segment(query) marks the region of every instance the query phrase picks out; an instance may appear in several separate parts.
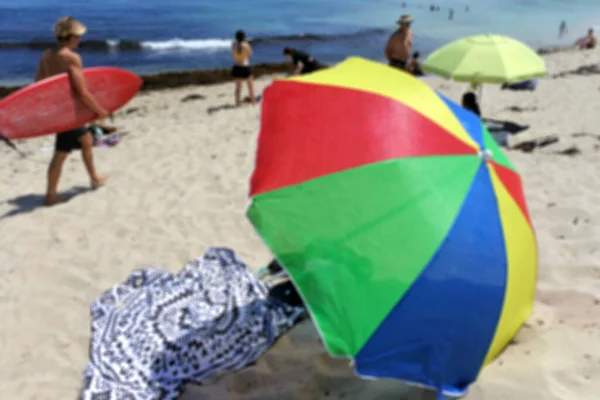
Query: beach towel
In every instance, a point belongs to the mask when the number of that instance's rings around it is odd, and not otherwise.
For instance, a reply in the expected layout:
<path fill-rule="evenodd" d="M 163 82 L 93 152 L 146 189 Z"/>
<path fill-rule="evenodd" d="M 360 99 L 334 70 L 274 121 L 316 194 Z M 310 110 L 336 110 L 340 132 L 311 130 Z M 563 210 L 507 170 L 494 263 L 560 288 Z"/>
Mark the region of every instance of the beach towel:
<path fill-rule="evenodd" d="M 86 400 L 176 400 L 187 382 L 201 383 L 206 378 L 225 371 L 238 370 L 256 361 L 274 342 L 280 336 L 306 315 L 304 307 L 287 304 L 268 294 L 270 288 L 255 277 L 233 250 L 225 248 L 210 248 L 199 258 L 190 262 L 179 273 L 174 274 L 156 267 L 149 266 L 133 272 L 126 281 L 105 292 L 91 306 L 91 325 L 90 360 L 86 370 L 80 398 Z"/>

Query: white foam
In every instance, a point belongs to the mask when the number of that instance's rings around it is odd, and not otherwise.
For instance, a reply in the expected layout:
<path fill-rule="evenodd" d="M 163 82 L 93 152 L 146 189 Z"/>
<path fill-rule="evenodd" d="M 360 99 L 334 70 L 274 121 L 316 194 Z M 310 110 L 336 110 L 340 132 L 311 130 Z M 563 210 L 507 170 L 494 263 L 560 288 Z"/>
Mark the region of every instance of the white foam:
<path fill-rule="evenodd" d="M 185 39 L 176 38 L 164 41 L 145 41 L 141 43 L 142 48 L 155 51 L 182 50 L 215 50 L 229 48 L 231 45 L 232 41 L 228 39 Z"/>

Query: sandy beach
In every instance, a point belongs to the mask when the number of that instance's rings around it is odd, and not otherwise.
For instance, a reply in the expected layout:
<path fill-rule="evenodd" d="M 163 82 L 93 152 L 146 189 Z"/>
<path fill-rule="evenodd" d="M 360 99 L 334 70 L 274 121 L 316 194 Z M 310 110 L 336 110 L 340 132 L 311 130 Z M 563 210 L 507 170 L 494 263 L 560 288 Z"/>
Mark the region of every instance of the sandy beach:
<path fill-rule="evenodd" d="M 252 170 L 259 123 L 259 107 L 232 108 L 232 84 L 221 84 L 144 92 L 118 113 L 115 123 L 126 134 L 115 148 L 98 148 L 95 153 L 98 170 L 111 176 L 107 186 L 92 192 L 79 154 L 74 153 L 67 162 L 60 185 L 61 193 L 73 196 L 69 202 L 50 208 L 41 207 L 53 137 L 24 141 L 17 145 L 29 155 L 24 160 L 6 146 L 0 146 L 0 296 L 0 394 L 2 399 L 76 399 L 86 362 L 90 330 L 89 305 L 98 295 L 146 263 L 176 271 L 211 245 L 233 247 L 255 270 L 265 265 L 271 256 L 245 217 L 249 177 Z M 593 400 L 600 391 L 600 214 L 600 118 L 597 114 L 600 74 L 573 74 L 580 67 L 600 63 L 600 50 L 586 52 L 571 51 L 545 55 L 550 76 L 539 81 L 536 92 L 503 91 L 489 84 L 483 89 L 482 110 L 484 116 L 530 126 L 527 130 L 508 139 L 511 146 L 551 135 L 558 136 L 559 142 L 529 152 L 506 150 L 510 158 L 521 173 L 540 248 L 539 280 L 534 314 L 505 352 L 482 373 L 466 400 Z M 328 358 L 310 321 L 305 321 L 284 337 L 252 367 L 186 390 L 184 400 L 289 399 L 434 399 L 435 395 L 391 381 L 363 381 L 353 376 L 347 361 Z M 428 83 L 458 102 L 466 85 L 429 77 Z M 274 78 L 265 76 L 256 82 L 260 91 Z"/>

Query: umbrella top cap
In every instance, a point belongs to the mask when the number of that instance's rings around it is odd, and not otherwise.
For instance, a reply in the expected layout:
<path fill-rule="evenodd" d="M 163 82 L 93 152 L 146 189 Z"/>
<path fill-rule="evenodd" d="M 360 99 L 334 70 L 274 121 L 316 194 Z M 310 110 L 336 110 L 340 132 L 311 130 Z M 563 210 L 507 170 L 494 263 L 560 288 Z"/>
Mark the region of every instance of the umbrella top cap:
<path fill-rule="evenodd" d="M 481 150 L 478 155 L 482 161 L 486 163 L 492 160 L 493 159 L 493 155 L 492 151 L 488 149 L 483 149 L 485 150 Z"/>

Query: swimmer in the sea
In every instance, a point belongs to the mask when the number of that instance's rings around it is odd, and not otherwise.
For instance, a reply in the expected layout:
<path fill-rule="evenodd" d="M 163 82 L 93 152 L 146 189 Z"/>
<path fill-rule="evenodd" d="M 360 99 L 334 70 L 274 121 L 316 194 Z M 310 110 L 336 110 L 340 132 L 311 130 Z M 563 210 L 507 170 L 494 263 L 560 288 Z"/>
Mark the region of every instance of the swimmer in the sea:
<path fill-rule="evenodd" d="M 559 28 L 559 38 L 561 38 L 568 33 L 568 31 L 567 24 L 565 20 L 563 20 L 560 25 Z"/>

